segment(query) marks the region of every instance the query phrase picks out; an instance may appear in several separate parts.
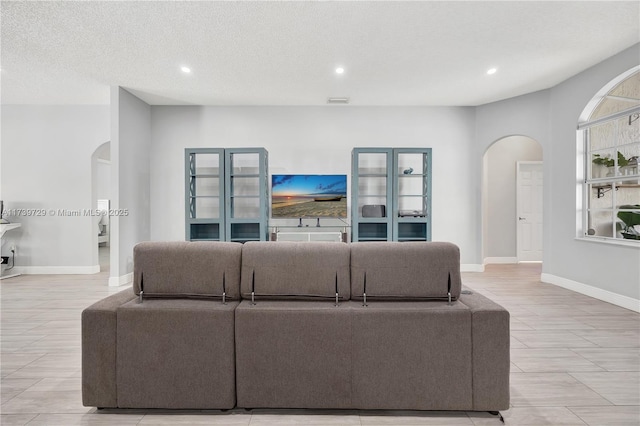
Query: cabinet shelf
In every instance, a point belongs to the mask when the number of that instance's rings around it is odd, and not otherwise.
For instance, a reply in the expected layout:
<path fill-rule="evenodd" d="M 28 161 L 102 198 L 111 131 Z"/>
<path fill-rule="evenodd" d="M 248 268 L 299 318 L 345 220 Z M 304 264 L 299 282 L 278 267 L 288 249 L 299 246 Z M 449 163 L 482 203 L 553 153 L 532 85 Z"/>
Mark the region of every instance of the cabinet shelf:
<path fill-rule="evenodd" d="M 363 217 L 359 219 L 358 218 L 358 222 L 362 224 L 371 223 L 384 223 L 389 219 L 385 216 L 386 217 Z"/>
<path fill-rule="evenodd" d="M 230 175 L 231 178 L 258 178 L 262 175 L 258 174 L 254 174 L 234 173 L 236 174 L 232 173 Z"/>

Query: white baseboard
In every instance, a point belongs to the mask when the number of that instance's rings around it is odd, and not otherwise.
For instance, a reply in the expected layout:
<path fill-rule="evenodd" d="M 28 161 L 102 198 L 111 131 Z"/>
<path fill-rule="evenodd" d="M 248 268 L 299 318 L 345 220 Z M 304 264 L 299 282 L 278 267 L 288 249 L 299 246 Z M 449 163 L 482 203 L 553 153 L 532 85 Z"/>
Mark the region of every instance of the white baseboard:
<path fill-rule="evenodd" d="M 110 286 L 117 287 L 130 284 L 133 282 L 133 273 L 129 273 L 118 277 L 110 277 L 109 280 L 108 285 Z"/>
<path fill-rule="evenodd" d="M 591 297 L 619 306 L 640 313 L 640 300 L 615 293 L 565 278 L 545 273 L 541 273 L 541 281 L 562 287 Z"/>
<path fill-rule="evenodd" d="M 484 272 L 484 265 L 480 264 L 461 264 L 460 267 L 461 272 Z"/>
<path fill-rule="evenodd" d="M 94 265 L 92 266 L 16 266 L 14 270 L 16 273 L 36 275 L 49 274 L 69 274 L 71 275 L 84 274 L 82 275 L 100 273 L 100 265 Z"/>
<path fill-rule="evenodd" d="M 484 264 L 514 264 L 518 263 L 517 257 L 488 257 L 484 259 Z"/>

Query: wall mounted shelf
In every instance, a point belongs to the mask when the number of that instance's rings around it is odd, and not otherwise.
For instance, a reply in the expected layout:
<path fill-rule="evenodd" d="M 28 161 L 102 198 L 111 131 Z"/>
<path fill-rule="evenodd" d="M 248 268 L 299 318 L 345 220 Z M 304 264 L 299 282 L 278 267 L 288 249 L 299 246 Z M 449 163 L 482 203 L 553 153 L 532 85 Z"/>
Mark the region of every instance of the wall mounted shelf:
<path fill-rule="evenodd" d="M 613 185 L 611 184 L 603 184 L 599 185 L 594 185 L 591 187 L 597 191 L 597 198 L 602 198 L 608 192 L 612 190 Z M 618 185 L 615 185 L 617 191 L 620 188 L 640 188 L 640 184 L 617 184 Z"/>

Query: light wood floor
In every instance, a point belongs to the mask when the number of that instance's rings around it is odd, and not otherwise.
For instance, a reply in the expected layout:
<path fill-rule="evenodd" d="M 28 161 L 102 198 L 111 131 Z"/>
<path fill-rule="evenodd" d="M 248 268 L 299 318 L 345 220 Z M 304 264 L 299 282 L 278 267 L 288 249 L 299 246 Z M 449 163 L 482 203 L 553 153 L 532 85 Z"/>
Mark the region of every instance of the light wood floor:
<path fill-rule="evenodd" d="M 640 425 L 640 314 L 636 313 L 539 281 L 540 265 L 490 265 L 485 273 L 464 273 L 463 280 L 465 285 L 497 301 L 511 311 L 512 342 L 511 408 L 503 413 L 507 424 L 540 426 L 545 425 Z M 460 412 L 404 412 L 269 410 L 218 412 L 166 412 L 155 410 L 97 410 L 81 404 L 81 372 L 80 313 L 85 307 L 119 289 L 108 289 L 106 273 L 86 276 L 22 276 L 0 281 L 1 313 L 1 425 L 8 425 L 200 425 L 467 425 L 499 425 L 497 418 L 486 413 Z"/>

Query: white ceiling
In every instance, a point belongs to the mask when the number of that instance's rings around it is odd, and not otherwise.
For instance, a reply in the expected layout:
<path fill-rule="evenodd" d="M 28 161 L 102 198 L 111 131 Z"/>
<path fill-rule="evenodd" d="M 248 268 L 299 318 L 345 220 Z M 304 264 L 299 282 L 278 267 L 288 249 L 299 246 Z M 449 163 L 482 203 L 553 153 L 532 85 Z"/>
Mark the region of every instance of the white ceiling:
<path fill-rule="evenodd" d="M 640 1 L 622 2 L 456 2 L 173 2 L 96 2 L 11 2 L 1 1 L 1 99 L 3 104 L 109 104 L 109 85 L 123 86 L 151 104 L 254 105 L 325 105 L 327 97 L 350 97 L 352 105 L 477 105 L 548 88 L 640 41 Z M 341 77 L 333 73 L 338 64 L 347 70 Z M 194 70 L 189 76 L 180 71 L 181 64 Z M 491 77 L 485 72 L 493 66 L 499 71 Z"/>

